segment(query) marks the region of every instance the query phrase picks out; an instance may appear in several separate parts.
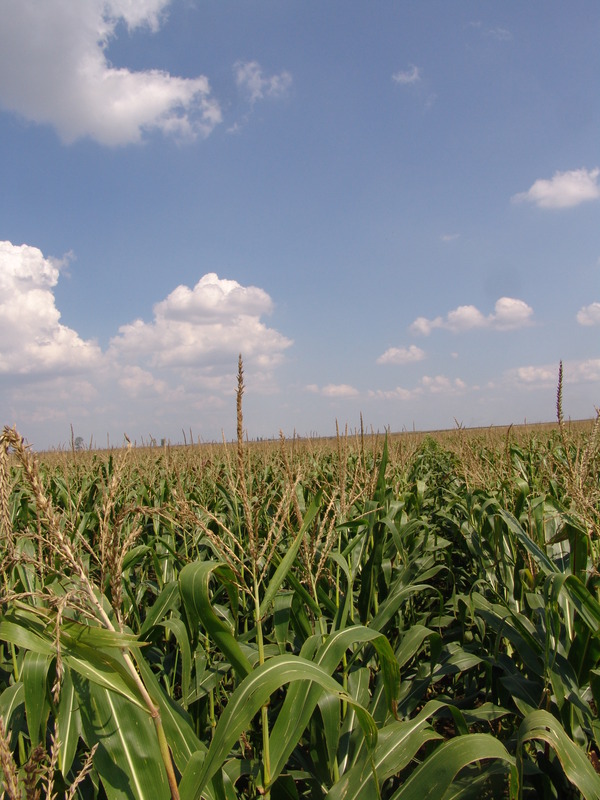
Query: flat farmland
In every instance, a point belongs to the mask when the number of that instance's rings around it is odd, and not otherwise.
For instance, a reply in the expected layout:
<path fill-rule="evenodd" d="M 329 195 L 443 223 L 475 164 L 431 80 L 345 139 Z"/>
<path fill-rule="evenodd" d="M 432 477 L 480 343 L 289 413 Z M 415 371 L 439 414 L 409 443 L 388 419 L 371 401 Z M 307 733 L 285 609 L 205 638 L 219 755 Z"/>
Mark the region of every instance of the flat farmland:
<path fill-rule="evenodd" d="M 512 427 L 415 433 L 341 431 L 332 439 L 251 442 L 246 435 L 238 391 L 238 439 L 232 443 L 34 454 L 15 430 L 4 429 L 1 442 L 1 493 L 0 742 L 4 797 L 131 798 L 359 798 L 600 797 L 600 611 L 597 564 L 600 511 L 600 425 L 598 420 Z"/>

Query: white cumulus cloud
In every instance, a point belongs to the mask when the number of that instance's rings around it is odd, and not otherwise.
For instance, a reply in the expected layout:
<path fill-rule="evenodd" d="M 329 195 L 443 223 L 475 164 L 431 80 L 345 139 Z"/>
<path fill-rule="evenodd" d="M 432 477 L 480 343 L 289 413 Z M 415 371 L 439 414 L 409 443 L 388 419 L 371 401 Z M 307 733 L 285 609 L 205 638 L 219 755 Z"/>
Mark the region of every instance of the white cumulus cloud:
<path fill-rule="evenodd" d="M 122 362 L 145 364 L 153 368 L 209 367 L 214 370 L 219 363 L 230 364 L 241 351 L 246 361 L 263 371 L 270 371 L 282 361 L 283 351 L 293 343 L 277 331 L 266 326 L 260 317 L 272 310 L 272 301 L 266 292 L 256 287 L 244 287 L 234 280 L 220 279 L 214 272 L 203 276 L 193 288 L 178 286 L 166 299 L 154 305 L 154 318 L 152 322 L 137 320 L 119 328 L 119 334 L 111 340 L 108 354 Z"/>
<path fill-rule="evenodd" d="M 15 424 L 25 432 L 43 425 L 47 442 L 50 422 L 54 425 L 58 437 L 68 435 L 71 423 L 102 435 L 111 430 L 119 436 L 125 431 L 141 433 L 181 430 L 177 421 L 195 420 L 204 428 L 221 429 L 226 419 L 222 409 L 230 404 L 235 391 L 238 354 L 243 354 L 246 385 L 253 395 L 265 396 L 278 391 L 274 373 L 292 342 L 260 319 L 271 311 L 274 303 L 264 290 L 221 278 L 213 273 L 205 274 L 192 289 L 181 285 L 155 306 L 152 322 L 137 320 L 121 327 L 104 352 L 95 341 L 82 339 L 77 332 L 61 323 L 53 292 L 60 277 L 59 262 L 44 256 L 37 247 L 0 242 L 0 405 L 4 415 L 3 424 Z"/>
<path fill-rule="evenodd" d="M 487 328 L 499 330 L 511 330 L 527 326 L 532 323 L 533 309 L 521 299 L 502 297 L 495 304 L 494 312 L 486 316 L 473 305 L 467 305 L 461 306 L 451 311 L 444 317 L 439 316 L 432 319 L 418 317 L 409 328 L 413 334 L 428 335 L 435 329 L 440 328 L 446 329 L 456 333 L 474 329 Z"/>
<path fill-rule="evenodd" d="M 578 312 L 576 318 L 579 324 L 586 326 L 591 326 L 600 325 L 600 302 L 593 302 L 592 304 L 582 307 Z"/>
<path fill-rule="evenodd" d="M 433 329 L 439 328 L 444 326 L 444 321 L 442 317 L 439 316 L 431 320 L 424 317 L 419 317 L 410 325 L 410 330 L 413 334 L 426 336 L 430 334 Z"/>
<path fill-rule="evenodd" d="M 118 384 L 126 393 L 129 397 L 136 398 L 143 394 L 153 393 L 158 396 L 164 396 L 168 391 L 168 385 L 165 381 L 158 379 L 150 372 L 135 365 L 131 365 L 125 370 L 123 370 L 118 379 Z"/>
<path fill-rule="evenodd" d="M 393 347 L 388 349 L 380 356 L 376 359 L 378 364 L 386 364 L 403 365 L 420 361 L 425 358 L 425 352 L 420 348 L 414 345 L 407 347 L 403 347 L 397 348 Z"/>
<path fill-rule="evenodd" d="M 512 198 L 512 202 L 529 202 L 545 209 L 557 209 L 573 207 L 585 202 L 600 198 L 600 187 L 598 183 L 600 168 L 589 170 L 583 168 L 562 172 L 557 171 L 551 179 L 537 179 L 528 191 L 516 194 Z"/>
<path fill-rule="evenodd" d="M 446 322 L 442 325 L 452 331 L 457 332 L 476 328 L 485 327 L 486 323 L 486 319 L 482 313 L 473 305 L 464 305 L 448 313 Z"/>
<path fill-rule="evenodd" d="M 526 303 L 519 299 L 504 297 L 498 300 L 495 305 L 495 311 L 487 318 L 488 324 L 495 328 L 502 330 L 511 330 L 530 325 L 532 321 L 533 309 Z"/>
<path fill-rule="evenodd" d="M 170 0 L 45 0 L 3 0 L 2 24 L 0 28 L 0 105 L 36 123 L 52 125 L 67 143 L 83 137 L 89 137 L 104 145 L 122 145 L 141 141 L 145 132 L 155 129 L 180 139 L 209 134 L 222 118 L 219 104 L 211 95 L 208 79 L 202 75 L 192 78 L 177 77 L 160 70 L 132 71 L 126 68 L 115 68 L 107 59 L 106 50 L 120 23 L 125 23 L 130 30 L 143 26 L 154 32 L 160 27 Z"/>
<path fill-rule="evenodd" d="M 205 322 L 211 319 L 220 320 L 241 316 L 258 316 L 272 312 L 273 305 L 270 296 L 263 290 L 256 287 L 243 287 L 236 280 L 220 279 L 214 272 L 203 276 L 193 289 L 181 285 L 171 292 L 166 299 L 155 306 L 156 316 L 167 319 Z"/>
<path fill-rule="evenodd" d="M 0 373 L 18 375 L 72 373 L 95 368 L 101 359 L 101 352 L 96 342 L 82 340 L 76 332 L 60 322 L 60 313 L 56 307 L 53 289 L 58 281 L 59 273 L 56 263 L 44 257 L 40 249 L 26 245 L 19 246 L 3 240 L 0 244 Z"/>

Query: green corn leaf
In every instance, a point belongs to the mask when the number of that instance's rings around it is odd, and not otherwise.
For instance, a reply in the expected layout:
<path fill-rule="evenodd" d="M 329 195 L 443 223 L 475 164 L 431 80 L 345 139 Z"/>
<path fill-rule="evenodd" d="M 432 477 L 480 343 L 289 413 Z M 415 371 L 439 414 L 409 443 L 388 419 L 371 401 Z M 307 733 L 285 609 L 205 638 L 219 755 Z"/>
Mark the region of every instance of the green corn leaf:
<path fill-rule="evenodd" d="M 352 588 L 353 586 L 353 578 L 347 560 L 339 553 L 334 551 L 329 554 L 329 558 L 333 561 L 342 572 L 346 579 L 346 590 L 343 596 L 343 603 L 338 609 L 335 618 L 334 627 L 337 631 L 345 628 L 352 604 L 353 600 Z"/>
<path fill-rule="evenodd" d="M 222 618 L 216 614 L 210 601 L 209 588 L 210 579 L 213 575 L 223 583 L 228 591 L 237 596 L 237 589 L 233 584 L 234 575 L 225 563 L 209 561 L 188 564 L 181 570 L 179 578 L 180 589 L 184 604 L 192 625 L 196 626 L 200 621 L 220 650 L 230 662 L 240 678 L 243 678 L 252 671 L 252 665 L 241 649 L 232 629 Z"/>
<path fill-rule="evenodd" d="M 271 767 L 274 778 L 281 773 L 290 755 L 308 724 L 322 691 L 320 685 L 302 684 L 294 684 L 289 690 L 273 728 L 271 754 Z M 331 633 L 313 660 L 329 675 L 333 674 L 347 649 L 355 644 L 371 643 L 377 647 L 381 660 L 389 709 L 393 710 L 399 687 L 400 676 L 397 662 L 386 637 L 362 625 Z M 303 648 L 302 655 L 307 656 L 308 652 Z"/>
<path fill-rule="evenodd" d="M 435 668 L 432 676 L 434 680 L 445 675 L 451 675 L 464 672 L 481 663 L 482 659 L 478 656 L 459 647 L 455 646 L 451 643 L 448 647 L 449 652 L 443 657 L 441 662 Z"/>
<path fill-rule="evenodd" d="M 299 531 L 285 555 L 278 565 L 264 593 L 260 606 L 260 615 L 264 616 L 266 612 L 291 569 L 295 561 L 304 536 L 315 518 L 321 506 L 322 500 L 322 493 L 318 492 L 305 513 L 302 524 Z"/>
<path fill-rule="evenodd" d="M 439 798 L 448 790 L 457 774 L 466 766 L 474 762 L 486 759 L 499 759 L 510 765 L 514 764 L 514 760 L 500 741 L 488 734 L 470 734 L 452 739 L 441 745 L 419 765 L 406 781 L 392 796 L 391 800 L 433 800 Z"/>
<path fill-rule="evenodd" d="M 270 659 L 245 678 L 230 697 L 217 725 L 211 746 L 199 772 L 191 761 L 183 775 L 180 790 L 182 800 L 198 800 L 205 786 L 223 766 L 234 744 L 243 731 L 247 729 L 254 716 L 276 690 L 292 681 L 316 682 L 323 689 L 346 701 L 355 710 L 370 751 L 377 741 L 377 728 L 370 714 L 343 691 L 340 685 L 315 663 L 297 656 L 281 655 Z M 277 777 L 274 772 L 273 780 Z"/>
<path fill-rule="evenodd" d="M 510 793 L 513 785 L 512 775 L 515 769 L 511 767 L 510 774 L 507 778 L 507 767 L 503 762 L 496 760 L 483 764 L 479 762 L 465 768 L 460 776 L 456 778 L 440 800 L 481 800 L 481 798 L 509 798 L 514 799 Z"/>
<path fill-rule="evenodd" d="M 11 720 L 13 715 L 20 706 L 24 705 L 24 687 L 21 680 L 18 683 L 10 685 L 4 690 L 0 696 L 0 715 L 3 719 L 7 729 L 11 727 Z"/>
<path fill-rule="evenodd" d="M 223 765 L 223 770 L 218 770 L 212 780 L 204 786 L 201 792 L 193 796 L 205 800 L 230 800 L 231 793 L 226 793 L 225 782 L 229 788 L 232 782 L 229 775 L 234 774 L 234 779 L 242 774 L 246 775 L 251 773 L 249 769 L 244 769 L 246 762 L 239 759 L 233 759 Z M 206 759 L 206 750 L 194 752 L 189 762 L 178 788 L 181 800 L 185 800 L 191 791 L 195 791 L 193 784 L 194 776 L 199 775 L 203 769 L 203 765 Z"/>
<path fill-rule="evenodd" d="M 274 599 L 274 611 L 273 622 L 275 638 L 281 654 L 285 653 L 288 640 L 289 625 L 291 613 L 291 609 L 294 593 L 290 591 L 286 592 L 281 592 L 276 595 Z"/>
<path fill-rule="evenodd" d="M 173 581 L 165 585 L 165 586 L 151 607 L 147 609 L 145 619 L 140 629 L 139 634 L 142 638 L 156 625 L 164 618 L 167 613 L 175 608 L 179 605 L 180 599 L 179 585 L 177 581 Z"/>
<path fill-rule="evenodd" d="M 573 634 L 569 645 L 568 654 L 568 659 L 572 666 L 577 676 L 577 681 L 580 686 L 584 683 L 591 670 L 600 662 L 600 637 L 589 626 L 584 623 L 580 617 L 575 617 L 573 627 Z"/>
<path fill-rule="evenodd" d="M 525 742 L 532 740 L 540 740 L 546 742 L 555 752 L 567 778 L 587 800 L 600 800 L 600 777 L 595 771 L 583 750 L 570 739 L 557 719 L 547 712 L 540 709 L 529 714 L 522 722 L 518 732 L 518 750 L 519 756 L 518 763 L 522 764 L 522 749 Z"/>
<path fill-rule="evenodd" d="M 24 695 L 29 735 L 33 748 L 41 744 L 45 745 L 46 721 L 50 712 L 49 691 L 47 684 L 49 667 L 52 660 L 51 656 L 40 654 L 29 650 L 25 655 L 22 673 L 22 678 L 24 689 Z"/>
<path fill-rule="evenodd" d="M 403 633 L 401 643 L 396 653 L 396 657 L 399 665 L 401 668 L 418 653 L 425 639 L 435 634 L 435 632 L 424 626 L 416 624 L 411 626 L 408 630 Z"/>
<path fill-rule="evenodd" d="M 387 433 L 386 435 L 373 500 L 373 512 L 368 515 L 368 526 L 363 535 L 365 539 L 365 547 L 372 546 L 369 555 L 360 572 L 360 588 L 357 605 L 361 621 L 366 624 L 372 607 L 376 609 L 380 600 L 379 595 L 384 588 L 381 582 L 383 574 L 381 568 L 386 525 L 381 522 L 385 514 L 386 502 L 388 492 L 385 477 L 389 456 Z"/>
<path fill-rule="evenodd" d="M 207 748 L 198 738 L 192 726 L 192 722 L 189 716 L 177 702 L 168 696 L 156 677 L 147 661 L 137 652 L 136 663 L 143 681 L 154 703 L 158 706 L 161 716 L 164 731 L 176 765 L 182 774 L 192 757 L 197 753 L 206 753 Z"/>
<path fill-rule="evenodd" d="M 343 775 L 351 764 L 351 753 L 354 757 L 352 763 L 356 760 L 357 749 L 354 745 L 357 721 L 353 707 L 348 707 L 341 727 L 340 744 L 338 750 L 338 764 L 339 774 Z M 350 672 L 348 676 L 348 691 L 361 705 L 368 707 L 370 702 L 369 685 L 371 673 L 365 666 Z"/>
<path fill-rule="evenodd" d="M 477 592 L 473 592 L 472 601 L 477 614 L 483 618 L 488 625 L 500 635 L 509 640 L 523 661 L 533 674 L 542 674 L 544 669 L 543 662 L 543 650 L 544 642 L 538 637 L 536 629 L 527 617 L 501 604 L 491 604 Z"/>
<path fill-rule="evenodd" d="M 87 746 L 91 748 L 96 743 L 100 743 L 94 758 L 94 763 L 106 792 L 108 800 L 168 800 L 171 796 L 154 726 L 150 715 L 126 700 L 123 696 L 78 676 L 73 677 L 81 714 L 83 733 Z"/>
<path fill-rule="evenodd" d="M 59 748 L 59 755 L 58 764 L 63 776 L 67 776 L 72 765 L 76 753 L 81 730 L 81 720 L 79 708 L 79 703 L 69 668 L 65 668 L 62 682 L 56 719 L 58 724 Z"/>
<path fill-rule="evenodd" d="M 313 614 L 320 617 L 321 611 L 320 606 L 316 602 L 310 593 L 305 588 L 294 574 L 293 572 L 288 572 L 287 579 L 295 593 L 301 602 L 308 607 Z M 277 553 L 273 559 L 277 560 Z"/>
<path fill-rule="evenodd" d="M 409 598 L 416 594 L 420 594 L 427 591 L 440 593 L 434 587 L 426 583 L 412 583 L 408 585 L 402 585 L 402 576 L 400 576 L 390 591 L 387 598 L 381 605 L 378 611 L 369 622 L 369 627 L 383 632 L 388 624 L 392 621 L 401 605 Z M 440 565 L 432 571 L 435 573 L 439 572 L 442 568 Z M 419 578 L 424 578 L 425 574 L 421 574 Z"/>
<path fill-rule="evenodd" d="M 383 528 L 382 524 L 376 524 L 373 529 L 374 543 L 368 558 L 360 573 L 360 588 L 357 605 L 361 621 L 365 624 L 371 615 L 371 607 L 378 608 L 380 586 L 379 579 L 382 574 L 381 567 L 383 552 Z M 369 531 L 365 531 L 365 537 L 369 537 Z"/>
<path fill-rule="evenodd" d="M 271 796 L 272 800 L 300 800 L 294 777 L 291 775 L 280 776 L 280 777 L 271 789 Z"/>
<path fill-rule="evenodd" d="M 179 618 L 174 617 L 163 621 L 159 624 L 173 633 L 177 640 L 181 657 L 181 683 L 182 703 L 185 709 L 187 707 L 191 681 L 191 652 L 187 630 L 183 621 Z"/>
<path fill-rule="evenodd" d="M 8 642 L 25 649 L 43 655 L 51 656 L 55 654 L 55 647 L 50 639 L 40 634 L 40 630 L 43 635 L 43 625 L 36 626 L 36 629 L 31 629 L 29 620 L 23 625 L 21 621 L 17 622 L 11 614 L 10 620 L 7 615 L 0 623 L 0 640 Z"/>
<path fill-rule="evenodd" d="M 84 624 L 64 618 L 61 622 L 61 642 L 67 645 L 80 645 L 90 648 L 114 648 L 120 650 L 143 645 L 144 643 L 139 641 L 138 636 L 126 631 L 111 630 L 95 625 Z"/>
<path fill-rule="evenodd" d="M 379 467 L 374 500 L 377 504 L 383 506 L 385 502 L 387 493 L 386 472 L 389 460 L 388 435 L 386 432 L 381 460 Z"/>
<path fill-rule="evenodd" d="M 380 784 L 390 777 L 402 771 L 413 759 L 421 747 L 429 741 L 441 739 L 441 735 L 435 732 L 428 722 L 429 717 L 439 709 L 440 705 L 434 701 L 426 706 L 413 720 L 405 722 L 395 721 L 380 729 L 372 765 L 361 759 L 334 785 L 327 795 L 328 800 L 361 800 L 368 797 L 376 797 L 376 791 L 373 772 L 374 769 Z"/>
<path fill-rule="evenodd" d="M 559 572 L 558 568 L 542 549 L 535 543 L 522 527 L 516 518 L 505 509 L 498 508 L 497 512 L 504 521 L 511 532 L 525 548 L 536 560 L 546 574 L 550 574 Z"/>
<path fill-rule="evenodd" d="M 108 652 L 88 646 L 78 644 L 72 646 L 70 650 L 64 650 L 62 654 L 64 663 L 72 670 L 80 674 L 99 686 L 111 691 L 118 693 L 142 711 L 147 713 L 147 708 L 138 686 L 129 672 L 121 653 Z"/>
<path fill-rule="evenodd" d="M 144 701 L 135 682 L 126 666 L 120 651 L 122 643 L 134 644 L 138 641 L 133 635 L 80 624 L 64 619 L 59 631 L 61 643 L 61 655 L 66 665 L 91 680 L 112 690 L 117 691 L 140 707 L 145 709 Z M 18 608 L 0 622 L 0 638 L 41 656 L 55 656 L 56 646 L 54 642 L 53 619 L 50 615 L 50 624 L 45 625 L 38 615 Z M 41 608 L 38 613 L 46 613 Z"/>
<path fill-rule="evenodd" d="M 565 595 L 593 633 L 597 635 L 600 630 L 600 604 L 585 585 L 577 576 L 570 574 L 550 574 L 547 579 L 550 597 L 556 600 L 561 593 Z"/>
<path fill-rule="evenodd" d="M 124 572 L 141 562 L 146 554 L 152 552 L 151 548 L 147 545 L 138 545 L 128 551 L 123 560 L 123 570 Z"/>
<path fill-rule="evenodd" d="M 327 760 L 330 773 L 333 776 L 334 765 L 337 760 L 337 753 L 340 736 L 340 704 L 338 698 L 334 695 L 327 693 L 322 693 L 318 701 L 318 706 L 322 724 L 319 726 L 324 736 L 327 753 Z"/>

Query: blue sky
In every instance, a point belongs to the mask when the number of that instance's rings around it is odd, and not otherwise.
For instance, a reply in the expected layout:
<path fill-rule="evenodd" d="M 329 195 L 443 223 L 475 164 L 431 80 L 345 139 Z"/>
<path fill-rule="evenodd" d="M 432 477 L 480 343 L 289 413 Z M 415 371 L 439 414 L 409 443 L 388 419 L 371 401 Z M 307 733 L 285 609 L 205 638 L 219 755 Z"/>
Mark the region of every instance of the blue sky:
<path fill-rule="evenodd" d="M 245 424 L 249 436 L 332 434 L 336 425 L 380 429 L 429 429 L 553 420 L 559 360 L 564 362 L 564 412 L 572 418 L 593 417 L 600 402 L 600 5 L 594 0 L 484 3 L 435 1 L 278 0 L 0 0 L 0 406 L 3 418 L 38 448 L 66 445 L 73 431 L 99 446 L 131 440 L 200 438 L 210 440 L 234 436 L 237 355 L 243 353 L 246 379 Z"/>

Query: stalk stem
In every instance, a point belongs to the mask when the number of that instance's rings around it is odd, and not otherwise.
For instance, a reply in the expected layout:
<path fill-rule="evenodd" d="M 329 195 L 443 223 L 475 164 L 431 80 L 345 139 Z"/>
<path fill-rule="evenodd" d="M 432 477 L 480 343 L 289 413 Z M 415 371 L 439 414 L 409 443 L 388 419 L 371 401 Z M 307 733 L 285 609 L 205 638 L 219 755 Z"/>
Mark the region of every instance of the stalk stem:
<path fill-rule="evenodd" d="M 267 800 L 270 798 L 270 790 L 269 786 L 271 779 L 270 749 L 269 734 L 268 709 L 268 702 L 261 707 L 261 719 L 263 746 L 263 774 L 264 796 Z M 259 658 L 259 665 L 264 664 L 264 645 L 262 629 L 262 623 L 260 615 L 260 602 L 257 579 L 255 573 L 254 578 L 254 591 L 255 619 L 257 634 L 257 639 Z"/>
<path fill-rule="evenodd" d="M 155 727 L 162 758 L 166 769 L 172 800 L 180 800 L 178 788 L 170 751 L 167 741 L 162 723 L 161 717 L 157 710 L 156 716 L 152 716 Z"/>

